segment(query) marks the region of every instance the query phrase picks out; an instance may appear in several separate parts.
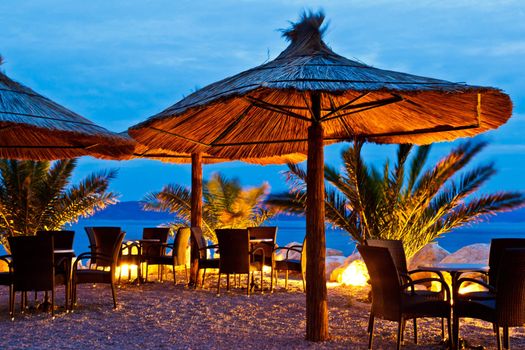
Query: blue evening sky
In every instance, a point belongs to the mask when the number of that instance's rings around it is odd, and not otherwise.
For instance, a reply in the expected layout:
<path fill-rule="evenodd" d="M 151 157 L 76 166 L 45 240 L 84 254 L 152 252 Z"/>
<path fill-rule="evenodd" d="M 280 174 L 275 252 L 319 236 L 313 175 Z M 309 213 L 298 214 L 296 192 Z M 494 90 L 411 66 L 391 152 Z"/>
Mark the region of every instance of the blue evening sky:
<path fill-rule="evenodd" d="M 0 5 L 0 52 L 7 62 L 1 67 L 10 77 L 113 131 L 120 131 L 160 111 L 198 88 L 275 58 L 287 45 L 278 31 L 297 19 L 303 9 L 324 9 L 331 25 L 324 39 L 336 52 L 377 67 L 443 79 L 498 87 L 509 93 L 514 103 L 514 113 L 508 124 L 483 136 L 492 143 L 477 161 L 494 161 L 499 171 L 485 190 L 525 189 L 525 138 L 522 131 L 525 124 L 525 5 L 522 0 L 510 1 L 442 0 L 438 1 L 380 0 L 375 1 L 209 0 L 98 0 L 82 1 L 60 0 L 1 0 Z M 121 200 L 140 200 L 146 192 L 160 189 L 166 183 L 190 184 L 190 166 L 169 164 L 146 160 L 120 162 L 98 160 L 87 157 L 81 159 L 76 179 L 94 170 L 112 167 L 121 169 L 111 188 L 122 194 Z M 268 180 L 274 192 L 285 190 L 281 173 L 285 166 L 258 166 L 233 163 L 205 166 L 204 177 L 216 171 L 241 178 L 244 185 L 256 185 Z M 378 164 L 388 155 L 393 153 L 394 147 L 369 145 L 365 151 L 367 159 Z M 338 166 L 342 144 L 326 147 L 326 161 Z M 450 148 L 451 144 L 438 144 L 434 149 L 431 160 L 437 160 Z"/>

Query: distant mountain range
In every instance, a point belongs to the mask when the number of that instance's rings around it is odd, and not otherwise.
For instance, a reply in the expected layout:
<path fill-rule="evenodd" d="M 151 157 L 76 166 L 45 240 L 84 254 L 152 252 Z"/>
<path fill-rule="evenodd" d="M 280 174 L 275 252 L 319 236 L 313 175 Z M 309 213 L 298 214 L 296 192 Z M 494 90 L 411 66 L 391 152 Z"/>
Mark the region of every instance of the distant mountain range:
<path fill-rule="evenodd" d="M 108 207 L 106 209 L 95 214 L 91 219 L 98 220 L 164 220 L 168 221 L 173 218 L 173 214 L 166 212 L 158 212 L 146 211 L 142 209 L 141 201 L 124 201 Z M 510 223 L 517 222 L 515 223 L 525 222 L 525 207 L 511 212 L 502 213 L 490 218 L 490 222 L 506 222 Z M 291 217 L 279 217 L 285 220 Z"/>

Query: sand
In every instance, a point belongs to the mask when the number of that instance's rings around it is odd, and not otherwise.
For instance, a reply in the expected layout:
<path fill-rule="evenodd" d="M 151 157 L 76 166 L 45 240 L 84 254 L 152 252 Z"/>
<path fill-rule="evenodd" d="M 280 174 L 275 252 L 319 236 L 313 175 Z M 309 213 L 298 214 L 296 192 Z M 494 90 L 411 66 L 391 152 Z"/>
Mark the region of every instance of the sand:
<path fill-rule="evenodd" d="M 366 349 L 367 341 L 366 328 L 370 304 L 364 301 L 368 294 L 368 287 L 349 287 L 331 284 L 328 289 L 329 297 L 331 341 L 319 343 L 312 343 L 304 340 L 305 320 L 305 296 L 298 281 L 292 281 L 290 291 L 283 291 L 282 286 L 275 293 L 256 293 L 248 297 L 241 289 L 223 290 L 220 296 L 216 295 L 212 275 L 207 288 L 195 290 L 187 288 L 181 284 L 175 286 L 172 282 L 140 284 L 123 284 L 118 290 L 119 307 L 113 311 L 109 285 L 84 285 L 79 287 L 79 305 L 73 313 L 65 313 L 63 309 L 57 310 L 55 320 L 51 319 L 50 314 L 39 311 L 31 311 L 21 314 L 17 304 L 15 320 L 11 321 L 7 314 L 8 293 L 6 288 L 0 289 L 0 349 L 7 349 L 226 349 Z M 419 320 L 419 346 L 414 345 L 411 323 L 407 326 L 404 349 L 443 349 L 440 343 L 440 321 L 436 319 Z M 478 321 L 462 321 L 461 332 L 469 343 L 495 348 L 495 341 L 490 324 Z M 374 349 L 392 349 L 395 345 L 396 323 L 379 320 L 376 324 Z M 525 347 L 525 334 L 523 329 L 511 330 L 511 346 L 516 349 Z M 63 305 L 64 292 L 61 286 L 57 291 L 57 305 Z"/>

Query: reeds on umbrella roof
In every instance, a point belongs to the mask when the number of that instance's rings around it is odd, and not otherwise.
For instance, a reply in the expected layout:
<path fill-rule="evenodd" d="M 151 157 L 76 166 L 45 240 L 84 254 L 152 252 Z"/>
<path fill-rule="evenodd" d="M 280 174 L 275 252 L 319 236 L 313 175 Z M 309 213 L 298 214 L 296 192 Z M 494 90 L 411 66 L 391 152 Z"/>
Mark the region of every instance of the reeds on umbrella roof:
<path fill-rule="evenodd" d="M 307 148 L 307 128 L 312 122 L 310 97 L 313 92 L 321 95 L 321 120 L 325 133 L 325 144 L 357 138 L 380 143 L 406 143 L 423 144 L 472 136 L 500 126 L 511 116 L 512 106 L 509 96 L 496 88 L 468 85 L 376 68 L 341 56 L 332 51 L 322 40 L 324 13 L 303 15 L 303 19 L 282 34 L 292 43 L 275 60 L 204 87 L 156 115 L 129 129 L 130 135 L 140 142 L 154 148 L 159 147 L 185 153 L 202 152 L 228 158 L 255 158 L 299 152 L 304 153 Z"/>
<path fill-rule="evenodd" d="M 148 159 L 157 160 L 165 163 L 188 164 L 192 162 L 191 154 L 187 154 L 163 149 L 152 149 L 145 145 L 136 142 L 132 158 L 137 159 Z M 262 165 L 275 164 L 297 163 L 306 160 L 306 155 L 301 153 L 294 153 L 281 156 L 266 157 L 262 158 L 240 159 L 235 159 L 246 163 Z M 232 161 L 231 159 L 214 157 L 208 154 L 202 154 L 202 164 L 214 164 Z M 127 133 L 120 133 L 128 137 L 129 137 Z"/>
<path fill-rule="evenodd" d="M 102 127 L 54 102 L 23 85 L 14 81 L 0 71 L 0 158 L 47 160 L 91 155 L 99 158 L 110 159 L 125 159 L 131 156 L 135 142 L 129 138 L 125 138 Z"/>

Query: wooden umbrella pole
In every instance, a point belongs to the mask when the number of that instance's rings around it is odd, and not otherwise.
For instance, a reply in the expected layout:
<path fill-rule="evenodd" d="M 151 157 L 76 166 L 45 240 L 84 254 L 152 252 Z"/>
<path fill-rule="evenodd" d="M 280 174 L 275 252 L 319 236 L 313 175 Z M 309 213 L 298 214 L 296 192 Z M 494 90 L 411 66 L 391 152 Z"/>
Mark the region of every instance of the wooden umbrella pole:
<path fill-rule="evenodd" d="M 202 153 L 192 153 L 191 158 L 192 158 L 191 189 L 191 227 L 202 227 L 202 180 L 203 182 L 202 173 Z M 190 278 L 189 285 L 195 285 L 198 277 L 197 275 L 199 254 L 197 243 L 191 236 L 191 257 Z"/>
<path fill-rule="evenodd" d="M 322 341 L 328 339 L 328 315 L 325 260 L 326 251 L 325 232 L 325 195 L 324 180 L 323 127 L 319 122 L 321 110 L 319 93 L 312 93 L 311 97 L 313 121 L 308 131 L 307 191 L 306 227 L 307 231 L 306 256 L 307 263 L 306 270 L 306 339 L 312 341 Z"/>

